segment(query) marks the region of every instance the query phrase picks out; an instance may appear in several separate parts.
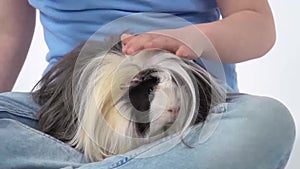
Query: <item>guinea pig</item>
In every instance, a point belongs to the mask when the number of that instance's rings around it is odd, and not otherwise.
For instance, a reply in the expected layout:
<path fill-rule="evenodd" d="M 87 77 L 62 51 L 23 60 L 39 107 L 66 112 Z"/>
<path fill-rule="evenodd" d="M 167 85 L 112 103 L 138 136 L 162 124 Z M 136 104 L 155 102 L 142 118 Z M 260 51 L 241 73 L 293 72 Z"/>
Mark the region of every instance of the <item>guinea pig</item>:
<path fill-rule="evenodd" d="M 172 134 L 184 131 L 189 126 L 204 122 L 211 108 L 225 101 L 225 92 L 209 73 L 192 61 L 182 59 L 169 52 L 155 49 L 142 51 L 132 56 L 122 54 L 122 44 L 118 43 L 110 48 L 109 45 L 93 41 L 89 41 L 75 49 L 61 59 L 39 82 L 34 89 L 33 98 L 41 107 L 39 111 L 39 118 L 40 130 L 56 138 L 69 144 L 85 154 L 86 158 L 91 161 L 100 161 L 109 156 L 125 153 L 142 145 Z"/>

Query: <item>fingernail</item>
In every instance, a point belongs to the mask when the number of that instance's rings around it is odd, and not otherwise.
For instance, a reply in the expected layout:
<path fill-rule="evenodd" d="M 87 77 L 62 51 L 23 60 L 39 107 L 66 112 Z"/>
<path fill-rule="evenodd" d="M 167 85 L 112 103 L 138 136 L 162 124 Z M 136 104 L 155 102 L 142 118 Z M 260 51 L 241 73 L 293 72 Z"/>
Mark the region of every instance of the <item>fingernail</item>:
<path fill-rule="evenodd" d="M 125 33 L 121 35 L 121 40 L 123 40 L 131 36 L 130 34 Z"/>

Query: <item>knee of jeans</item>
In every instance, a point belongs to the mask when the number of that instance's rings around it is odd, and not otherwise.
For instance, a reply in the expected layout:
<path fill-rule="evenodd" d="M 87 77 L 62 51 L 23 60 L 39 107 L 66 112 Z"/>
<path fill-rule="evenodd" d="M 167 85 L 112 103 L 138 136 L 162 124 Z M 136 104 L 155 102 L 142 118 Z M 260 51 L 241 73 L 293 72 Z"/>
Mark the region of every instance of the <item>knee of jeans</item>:
<path fill-rule="evenodd" d="M 272 141 L 272 143 L 275 138 L 278 144 L 279 142 L 281 145 L 292 146 L 294 142 L 295 138 L 295 124 L 292 116 L 290 112 L 284 104 L 277 100 L 272 98 L 266 97 L 256 97 L 253 105 L 250 104 L 249 106 L 255 106 L 255 111 L 251 112 L 250 119 L 254 121 L 253 124 L 257 132 L 261 133 Z"/>

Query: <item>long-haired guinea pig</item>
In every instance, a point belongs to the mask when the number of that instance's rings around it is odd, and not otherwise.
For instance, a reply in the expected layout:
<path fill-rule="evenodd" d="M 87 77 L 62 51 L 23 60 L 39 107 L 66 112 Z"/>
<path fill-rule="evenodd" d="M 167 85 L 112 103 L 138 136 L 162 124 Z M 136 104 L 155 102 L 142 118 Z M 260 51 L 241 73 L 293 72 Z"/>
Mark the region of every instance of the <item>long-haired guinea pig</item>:
<path fill-rule="evenodd" d="M 225 92 L 205 70 L 190 60 L 183 60 L 171 53 L 160 50 L 144 50 L 132 56 L 126 56 L 121 51 L 122 46 L 120 42 L 111 48 L 98 42 L 88 41 L 85 45 L 81 45 L 68 54 L 42 78 L 35 88 L 33 95 L 36 102 L 40 105 L 39 118 L 40 130 L 52 136 L 69 144 L 78 150 L 83 152 L 89 161 L 99 161 L 109 156 L 123 153 L 171 134 L 180 133 L 192 125 L 204 122 L 211 108 L 224 101 Z"/>

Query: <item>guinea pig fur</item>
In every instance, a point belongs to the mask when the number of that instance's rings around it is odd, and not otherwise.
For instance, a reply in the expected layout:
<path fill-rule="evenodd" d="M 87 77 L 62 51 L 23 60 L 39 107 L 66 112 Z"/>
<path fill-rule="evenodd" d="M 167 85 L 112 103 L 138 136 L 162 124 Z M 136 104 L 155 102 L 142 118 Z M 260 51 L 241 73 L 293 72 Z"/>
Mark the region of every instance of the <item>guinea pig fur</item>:
<path fill-rule="evenodd" d="M 168 135 L 184 131 L 188 126 L 204 122 L 211 108 L 225 101 L 225 92 L 205 70 L 192 61 L 182 59 L 169 52 L 155 49 L 142 51 L 132 56 L 127 56 L 120 52 L 123 44 L 119 43 L 110 48 L 99 42 L 89 41 L 70 52 L 43 77 L 35 87 L 33 94 L 33 98 L 41 107 L 39 111 L 39 118 L 40 130 L 52 136 L 69 144 L 78 150 L 83 152 L 89 161 L 100 161 L 107 157 L 118 154 L 122 154 L 145 144 L 159 139 Z"/>

